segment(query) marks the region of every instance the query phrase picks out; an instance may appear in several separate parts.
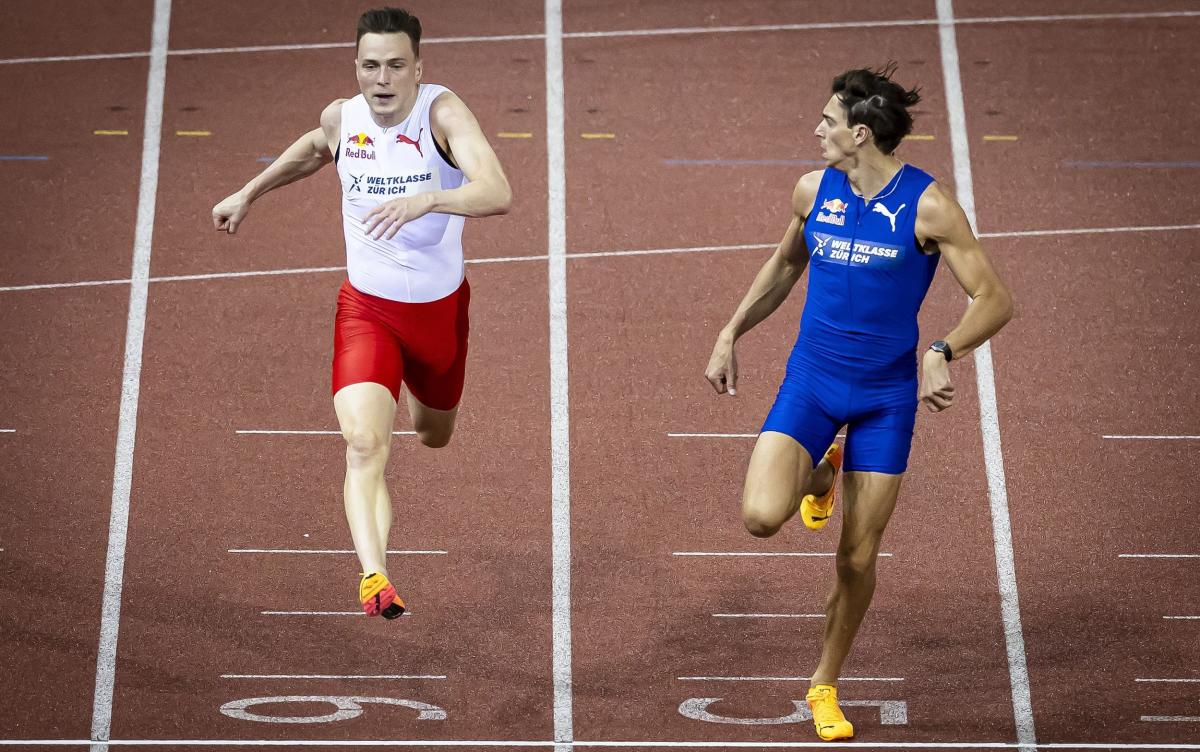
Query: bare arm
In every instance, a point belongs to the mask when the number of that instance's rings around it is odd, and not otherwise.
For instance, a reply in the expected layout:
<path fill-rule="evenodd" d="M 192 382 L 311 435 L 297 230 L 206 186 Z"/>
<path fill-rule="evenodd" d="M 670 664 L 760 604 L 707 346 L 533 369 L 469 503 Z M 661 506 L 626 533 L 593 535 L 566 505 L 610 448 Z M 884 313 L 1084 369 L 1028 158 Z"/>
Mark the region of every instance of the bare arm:
<path fill-rule="evenodd" d="M 811 210 L 819 187 L 822 173 L 818 171 L 807 174 L 800 179 L 793 193 L 792 202 L 793 216 L 777 248 L 759 271 L 746 294 L 726 326 L 721 330 L 706 372 L 706 377 L 718 392 L 736 394 L 737 367 L 734 346 L 739 338 L 770 315 L 783 303 L 807 266 L 809 255 L 803 232 L 804 222 Z"/>
<path fill-rule="evenodd" d="M 451 155 L 467 179 L 462 186 L 452 189 L 425 192 L 379 204 L 365 218 L 367 234 L 377 238 L 389 239 L 395 236 L 404 224 L 432 212 L 472 217 L 481 217 L 508 213 L 511 206 L 512 192 L 501 165 L 474 116 L 462 100 L 452 93 L 443 93 L 434 101 L 430 111 L 431 125 L 446 136 Z"/>
<path fill-rule="evenodd" d="M 227 198 L 213 208 L 213 218 L 215 229 L 233 234 L 249 210 L 250 205 L 265 193 L 313 174 L 334 159 L 329 144 L 335 144 L 339 127 L 341 104 L 346 100 L 336 100 L 322 111 L 321 126 L 301 136 L 261 173 L 250 180 L 241 190 Z"/>
<path fill-rule="evenodd" d="M 954 359 L 959 359 L 973 351 L 998 332 L 1013 317 L 1013 304 L 1010 292 L 998 275 L 973 232 L 962 208 L 945 190 L 935 183 L 925 190 L 919 202 L 916 232 L 918 241 L 923 243 L 931 241 L 937 244 L 943 257 L 962 288 L 971 299 L 967 309 L 956 327 L 943 337 L 951 349 Z M 932 412 L 937 412 L 951 406 L 954 388 L 950 382 L 948 364 L 941 353 L 927 349 L 922 360 L 922 382 L 920 398 Z"/>

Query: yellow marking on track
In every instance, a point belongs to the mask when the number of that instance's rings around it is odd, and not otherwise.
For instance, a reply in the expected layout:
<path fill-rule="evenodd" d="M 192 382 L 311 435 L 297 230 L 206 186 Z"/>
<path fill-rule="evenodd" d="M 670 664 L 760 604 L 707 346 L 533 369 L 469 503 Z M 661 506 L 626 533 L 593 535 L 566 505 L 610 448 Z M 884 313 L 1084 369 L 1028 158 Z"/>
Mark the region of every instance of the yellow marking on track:
<path fill-rule="evenodd" d="M 127 130 L 107 130 L 99 129 L 93 131 L 93 135 L 108 136 L 126 136 L 130 134 Z"/>
<path fill-rule="evenodd" d="M 983 138 L 984 141 L 996 141 L 1013 142 L 1017 141 L 1019 137 L 1015 135 L 985 135 Z"/>
<path fill-rule="evenodd" d="M 616 134 L 612 133 L 582 133 L 581 137 L 585 139 L 616 139 Z"/>
<path fill-rule="evenodd" d="M 186 137 L 207 137 L 212 135 L 210 131 L 204 130 L 179 130 L 175 132 L 177 136 Z"/>
<path fill-rule="evenodd" d="M 910 134 L 903 140 L 924 141 L 931 141 L 935 140 L 935 136 L 927 134 Z"/>
<path fill-rule="evenodd" d="M 529 139 L 533 137 L 533 134 L 528 132 L 500 132 L 496 134 L 498 138 L 513 139 Z"/>

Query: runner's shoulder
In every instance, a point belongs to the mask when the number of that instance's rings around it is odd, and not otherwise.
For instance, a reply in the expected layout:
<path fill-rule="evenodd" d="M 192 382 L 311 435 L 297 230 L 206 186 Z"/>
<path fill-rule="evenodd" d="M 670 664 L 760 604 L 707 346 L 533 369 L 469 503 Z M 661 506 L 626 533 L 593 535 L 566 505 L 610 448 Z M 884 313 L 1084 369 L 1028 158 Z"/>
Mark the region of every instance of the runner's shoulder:
<path fill-rule="evenodd" d="M 335 100 L 325 107 L 320 116 L 320 122 L 323 129 L 330 130 L 336 130 L 340 127 L 341 119 L 342 105 L 349 100 L 346 98 L 340 98 Z"/>
<path fill-rule="evenodd" d="M 794 212 L 797 216 L 806 218 L 814 206 L 824 173 L 823 169 L 809 172 L 802 176 L 798 181 L 793 192 L 792 203 Z"/>

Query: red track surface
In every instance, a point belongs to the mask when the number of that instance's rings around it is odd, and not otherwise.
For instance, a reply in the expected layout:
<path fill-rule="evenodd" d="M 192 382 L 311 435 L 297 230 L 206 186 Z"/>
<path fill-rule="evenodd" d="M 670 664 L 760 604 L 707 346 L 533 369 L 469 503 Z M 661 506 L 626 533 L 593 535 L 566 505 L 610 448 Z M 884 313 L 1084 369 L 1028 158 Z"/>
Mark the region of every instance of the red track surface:
<path fill-rule="evenodd" d="M 397 435 L 390 474 L 396 517 L 392 549 L 447 552 L 394 557 L 411 615 L 396 623 L 347 617 L 263 615 L 263 611 L 352 611 L 356 564 L 353 556 L 232 553 L 230 549 L 347 549 L 338 436 L 247 436 L 238 429 L 334 429 L 328 386 L 333 301 L 341 272 L 153 282 L 149 288 L 112 723 L 112 739 L 553 740 L 550 347 L 546 262 L 535 259 L 471 265 L 474 306 L 468 385 L 459 431 L 449 449 L 433 452 Z M 804 681 L 732 682 L 680 677 L 803 676 L 816 664 L 821 619 L 724 619 L 716 613 L 818 613 L 833 575 L 829 557 L 686 557 L 675 552 L 832 552 L 838 534 L 792 527 L 765 543 L 743 533 L 736 509 L 751 439 L 669 438 L 668 432 L 754 433 L 771 403 L 802 305 L 802 290 L 740 346 L 740 397 L 715 399 L 701 375 L 712 342 L 767 250 L 570 259 L 567 265 L 570 401 L 571 666 L 574 740 L 814 742 L 810 724 L 703 723 L 679 712 L 689 698 L 720 698 L 708 711 L 735 719 L 788 716 Z M 1139 678 L 1200 678 L 1199 622 L 1162 617 L 1200 613 L 1200 559 L 1121 559 L 1127 553 L 1197 553 L 1195 442 L 1119 442 L 1103 434 L 1199 434 L 1200 269 L 1195 230 L 988 238 L 984 243 L 1016 294 L 1020 316 L 994 342 L 996 388 L 1032 705 L 1039 743 L 1200 743 L 1200 722 L 1142 720 L 1143 716 L 1200 716 L 1200 683 L 1135 682 Z M 893 58 L 924 90 L 915 132 L 901 154 L 952 185 L 955 178 L 937 26 L 566 39 L 564 51 L 568 252 L 774 243 L 788 222 L 788 195 L 804 165 L 665 165 L 662 160 L 807 160 L 816 156 L 812 131 L 832 73 Z M 0 291 L 0 429 L 4 513 L 0 523 L 0 740 L 88 739 L 91 724 L 129 285 Z M 963 24 L 956 29 L 981 232 L 1196 223 L 1196 169 L 1069 168 L 1064 161 L 1198 161 L 1200 153 L 1183 131 L 1197 119 L 1198 18 Z M 906 702 L 907 723 L 884 725 L 874 709 L 852 709 L 860 743 L 1015 743 L 1017 739 L 973 360 L 956 364 L 957 405 L 948 415 L 920 415 L 909 474 L 885 544 L 876 599 L 845 672 L 844 699 Z M 233 239 L 212 233 L 208 210 L 314 122 L 325 103 L 354 92 L 350 48 L 170 56 L 167 71 L 151 276 L 340 267 L 343 255 L 334 182 L 325 174 L 265 198 Z M 0 65 L 7 115 L 0 123 L 0 155 L 49 155 L 49 161 L 3 161 L 3 286 L 128 279 L 137 203 L 148 60 L 144 58 Z M 542 33 L 542 3 L 414 5 L 426 26 L 425 77 L 461 92 L 489 132 L 532 132 L 532 139 L 492 139 L 518 194 L 510 216 L 468 223 L 465 243 L 471 260 L 546 255 L 547 193 L 545 54 L 542 40 L 440 44 L 433 37 Z M 662 2 L 566 5 L 564 32 L 935 18 L 933 3 L 919 0 L 847 10 L 843 3 Z M 170 49 L 345 42 L 357 10 L 317 3 L 173 3 Z M 147 51 L 152 5 L 144 1 L 115 10 L 7 8 L 0 58 Z M 399 697 L 445 708 L 445 721 L 418 721 L 414 710 L 366 704 L 360 717 L 328 723 L 258 724 L 219 712 L 231 700 L 293 695 Z M 957 17 L 1079 13 L 1077 2 L 957 0 Z M 942 271 L 921 314 L 924 333 L 947 331 L 964 307 L 962 290 Z M 1087 13 L 1195 10 L 1194 2 L 1089 2 Z M 225 675 L 394 674 L 447 677 L 406 680 L 221 678 Z M 314 702 L 251 706 L 263 716 L 325 715 L 334 707 Z M 57 23 L 72 13 L 87 35 Z"/>

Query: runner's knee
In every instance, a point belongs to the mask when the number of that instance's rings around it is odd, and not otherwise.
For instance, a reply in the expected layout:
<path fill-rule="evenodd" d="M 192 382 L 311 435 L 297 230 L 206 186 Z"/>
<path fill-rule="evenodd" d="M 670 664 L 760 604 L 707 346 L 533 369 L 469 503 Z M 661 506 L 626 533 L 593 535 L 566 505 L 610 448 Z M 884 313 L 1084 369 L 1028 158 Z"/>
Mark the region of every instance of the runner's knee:
<path fill-rule="evenodd" d="M 347 445 L 347 466 L 353 469 L 366 467 L 386 460 L 388 449 L 388 436 L 369 429 L 354 428 L 344 434 Z"/>
<path fill-rule="evenodd" d="M 417 427 L 418 438 L 424 446 L 431 448 L 442 448 L 448 445 L 453 434 L 453 425 L 443 427 L 431 428 Z"/>
<path fill-rule="evenodd" d="M 846 580 L 860 580 L 873 574 L 876 562 L 876 545 L 864 543 L 847 549 L 839 549 L 837 556 L 837 570 L 839 578 Z"/>
<path fill-rule="evenodd" d="M 783 521 L 779 519 L 777 515 L 771 514 L 768 508 L 760 504 L 748 503 L 743 505 L 742 516 L 743 523 L 746 529 L 751 535 L 761 538 L 771 537 L 782 527 Z"/>

